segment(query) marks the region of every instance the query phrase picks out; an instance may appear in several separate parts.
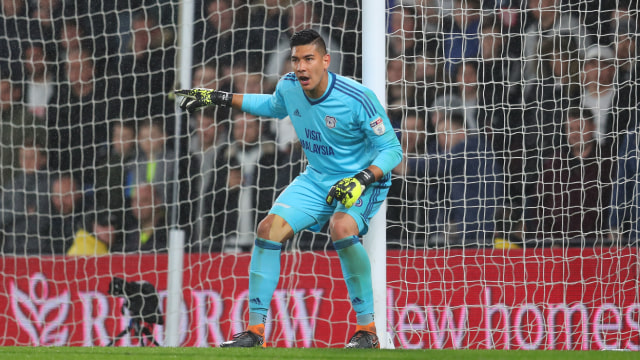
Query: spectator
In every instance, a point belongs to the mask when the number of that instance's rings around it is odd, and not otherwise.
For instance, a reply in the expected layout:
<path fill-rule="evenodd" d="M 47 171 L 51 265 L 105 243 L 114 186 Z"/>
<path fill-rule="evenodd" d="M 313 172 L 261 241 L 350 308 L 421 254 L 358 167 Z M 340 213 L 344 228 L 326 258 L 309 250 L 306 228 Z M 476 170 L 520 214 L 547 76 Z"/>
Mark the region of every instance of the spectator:
<path fill-rule="evenodd" d="M 564 127 L 565 119 L 562 110 L 568 108 L 569 103 L 579 98 L 580 90 L 580 84 L 579 80 L 580 72 L 578 57 L 578 48 L 571 37 L 558 36 L 558 37 L 544 39 L 542 44 L 538 78 L 540 80 L 530 84 L 526 89 L 524 115 L 526 124 L 536 124 L 526 131 L 542 134 L 542 141 L 536 145 L 544 153 L 552 153 L 564 140 L 561 135 Z"/>
<path fill-rule="evenodd" d="M 612 21 L 609 25 L 614 28 L 609 30 L 614 30 L 615 26 L 625 21 L 630 21 L 637 22 L 638 18 L 637 17 L 637 4 L 632 0 L 622 0 L 609 4 L 607 10 L 612 10 L 607 14 L 592 14 L 592 16 L 609 15 Z M 599 4 L 588 4 L 591 5 L 600 6 L 600 8 L 603 8 L 603 3 Z M 597 22 L 594 22 L 594 26 L 598 25 Z"/>
<path fill-rule="evenodd" d="M 119 112 L 118 83 L 105 80 L 98 72 L 90 51 L 86 49 L 80 49 L 69 52 L 65 65 L 66 73 L 65 80 L 59 83 L 47 111 L 48 143 L 50 168 L 54 171 L 74 171 L 78 176 L 82 188 L 89 188 L 93 187 L 95 164 L 101 163 L 106 155 L 108 146 L 108 129 L 106 119 L 112 117 Z"/>
<path fill-rule="evenodd" d="M 117 46 L 116 29 L 119 23 L 118 18 L 118 10 L 124 10 L 123 1 L 102 2 L 82 1 L 71 2 L 64 0 L 39 0 L 30 2 L 30 34 L 32 38 L 37 38 L 44 42 L 51 53 L 58 52 L 58 58 L 63 62 L 69 52 L 87 46 L 93 51 L 93 55 L 97 58 L 102 57 L 110 51 L 115 53 Z"/>
<path fill-rule="evenodd" d="M 63 5 L 64 1 L 58 0 L 41 0 L 37 1 L 32 1 L 29 12 L 29 23 L 30 39 L 34 40 L 38 39 L 46 44 L 47 52 L 55 53 L 55 41 L 60 32 L 63 25 Z"/>
<path fill-rule="evenodd" d="M 21 55 L 21 45 L 22 41 L 29 38 L 29 29 L 27 15 L 27 2 L 24 0 L 4 0 L 0 2 L 0 28 L 3 34 L 0 38 L 0 72 L 5 73 L 10 73 L 16 79 L 21 78 L 19 62 Z"/>
<path fill-rule="evenodd" d="M 617 164 L 617 176 L 613 188 L 611 203 L 610 234 L 610 238 L 616 246 L 632 245 L 639 246 L 640 222 L 638 218 L 640 203 L 640 170 L 639 166 L 640 152 L 640 137 L 637 129 L 625 135 L 618 151 Z"/>
<path fill-rule="evenodd" d="M 115 120 L 112 125 L 111 132 L 111 150 L 113 154 L 118 156 L 127 167 L 135 164 L 137 155 L 139 152 L 136 134 L 137 128 L 134 120 Z"/>
<path fill-rule="evenodd" d="M 302 150 L 299 145 L 299 141 L 290 118 L 288 116 L 282 119 L 262 119 L 264 132 L 274 137 L 279 151 L 289 155 L 290 162 L 295 162 L 300 160 Z M 234 93 L 262 93 L 276 90 L 271 88 L 271 84 L 265 80 L 263 74 L 259 73 L 248 73 L 245 71 L 239 71 L 234 74 L 233 84 L 234 82 Z M 222 110 L 218 107 L 218 111 Z"/>
<path fill-rule="evenodd" d="M 74 17 L 65 18 L 60 31 L 57 35 L 55 43 L 56 45 L 57 64 L 64 64 L 67 60 L 70 53 L 82 50 L 88 50 L 92 49 L 89 38 L 87 34 L 87 30 L 84 23 Z M 64 71 L 64 67 L 59 67 L 57 75 L 58 79 L 66 79 L 67 77 Z"/>
<path fill-rule="evenodd" d="M 74 234 L 83 222 L 82 215 L 84 211 L 91 208 L 91 204 L 87 204 L 84 200 L 78 181 L 74 178 L 72 173 L 61 173 L 52 180 L 50 194 L 50 212 L 47 220 L 49 228 L 40 226 L 42 242 L 41 254 L 65 254 L 73 241 Z"/>
<path fill-rule="evenodd" d="M 537 80 L 525 85 L 521 110 L 512 107 L 504 122 L 499 122 L 499 117 L 494 119 L 492 127 L 492 141 L 499 158 L 503 160 L 503 166 L 508 177 L 509 193 L 512 210 L 528 214 L 523 208 L 536 196 L 539 171 L 543 157 L 551 157 L 559 146 L 566 145 L 566 137 L 562 136 L 565 127 L 562 110 L 568 107 L 570 102 L 579 98 L 579 75 L 578 48 L 572 37 L 557 36 L 542 39 L 541 56 L 539 60 Z M 536 219 L 525 218 L 525 222 Z M 511 93 L 512 99 L 515 93 Z"/>
<path fill-rule="evenodd" d="M 160 23 L 157 9 L 152 8 L 147 10 L 137 10 L 132 16 L 131 28 L 132 36 L 128 52 L 123 55 L 117 63 L 119 68 L 112 72 L 112 76 L 119 75 L 122 79 L 122 95 L 125 99 L 124 110 L 130 112 L 120 115 L 128 118 L 136 117 L 141 118 L 163 114 L 171 114 L 174 110 L 173 102 L 167 97 L 167 93 L 173 89 L 175 78 L 175 59 L 174 34 L 169 27 L 165 27 Z"/>
<path fill-rule="evenodd" d="M 415 84 L 414 73 L 415 75 L 414 64 L 399 58 L 387 60 L 387 102 L 391 109 L 399 108 L 403 108 L 414 103 L 415 89 L 413 84 Z"/>
<path fill-rule="evenodd" d="M 562 1 L 562 12 L 572 12 L 586 28 L 590 37 L 596 42 L 603 43 L 602 40 L 611 41 L 608 36 L 615 27 L 615 21 L 610 21 L 622 17 L 626 17 L 630 9 L 637 9 L 637 2 L 633 0 L 603 1 L 589 1 L 572 0 L 568 1 Z"/>
<path fill-rule="evenodd" d="M 202 12 L 200 16 L 196 17 L 197 21 L 194 25 L 193 54 L 194 62 L 204 62 L 216 59 L 218 69 L 221 74 L 230 73 L 230 69 L 236 61 L 247 63 L 247 29 L 245 19 L 237 13 L 232 0 L 205 0 L 202 2 L 203 8 L 197 10 Z"/>
<path fill-rule="evenodd" d="M 144 183 L 138 185 L 133 193 L 132 201 L 133 207 L 131 213 L 132 217 L 132 221 L 125 225 L 125 240 L 121 247 L 113 249 L 114 251 L 135 252 L 163 252 L 167 251 L 167 237 L 168 233 L 166 213 L 166 205 L 162 200 L 163 197 L 153 184 Z"/>
<path fill-rule="evenodd" d="M 458 64 L 465 60 L 472 60 L 478 58 L 480 45 L 479 40 L 480 27 L 482 11 L 481 5 L 479 0 L 454 0 L 454 8 L 451 16 L 443 19 L 443 55 L 447 62 L 447 73 L 451 75 L 456 73 Z"/>
<path fill-rule="evenodd" d="M 393 171 L 394 176 L 389 192 L 387 218 L 388 223 L 387 230 L 387 237 L 392 242 L 398 242 L 402 245 L 421 247 L 425 246 L 425 237 L 421 234 L 426 234 L 426 212 L 430 205 L 425 189 L 425 174 L 420 172 L 423 168 L 422 164 L 428 153 L 435 153 L 435 140 L 432 132 L 427 134 L 426 117 L 424 112 L 417 110 L 408 110 L 402 121 L 401 136 L 401 144 L 403 152 L 403 160 Z"/>
<path fill-rule="evenodd" d="M 465 112 L 465 117 L 466 127 L 469 129 L 478 129 L 479 96 L 478 71 L 477 65 L 475 62 L 467 61 L 459 65 L 455 74 L 454 80 L 462 101 Z"/>
<path fill-rule="evenodd" d="M 582 104 L 593 112 L 596 126 L 596 139 L 603 144 L 616 148 L 618 137 L 631 127 L 636 127 L 637 99 L 632 98 L 635 85 L 627 83 L 618 88 L 614 81 L 616 76 L 615 57 L 613 50 L 609 47 L 597 45 L 587 49 L 581 80 L 582 90 Z"/>
<path fill-rule="evenodd" d="M 227 227 L 225 232 L 226 236 L 222 251 L 249 251 L 252 247 L 255 237 L 254 230 L 258 222 L 264 218 L 280 190 L 284 188 L 289 180 L 288 176 L 283 175 L 286 170 L 284 161 L 289 158 L 278 151 L 275 141 L 266 138 L 263 122 L 260 118 L 246 113 L 236 113 L 233 118 L 233 128 L 232 132 L 233 142 L 228 145 L 220 155 L 218 183 L 214 190 L 223 188 L 225 179 L 231 187 L 226 195 L 220 198 L 220 194 L 212 193 L 212 198 L 208 202 L 212 205 L 206 209 L 221 209 L 215 203 L 217 199 L 223 199 L 225 212 L 238 214 L 237 228 Z M 212 225 L 208 225 L 205 229 L 211 229 L 216 228 L 216 220 L 214 216 Z M 212 231 L 208 231 L 211 236 L 218 235 Z M 228 171 L 228 177 L 224 174 Z"/>
<path fill-rule="evenodd" d="M 299 141 L 291 120 L 288 116 L 282 119 L 261 119 L 263 133 L 268 135 L 274 138 L 279 152 L 288 155 L 289 163 L 294 163 L 300 161 L 302 155 Z M 270 84 L 264 80 L 264 76 L 260 73 L 238 72 L 234 74 L 234 93 L 261 93 L 275 90 L 270 88 Z M 298 171 L 299 166 L 295 165 L 287 168 L 293 171 L 291 178 L 292 179 Z"/>
<path fill-rule="evenodd" d="M 131 193 L 137 181 L 137 168 L 142 160 L 141 153 L 138 148 L 136 134 L 136 126 L 134 120 L 119 121 L 121 120 L 114 120 L 112 125 L 109 151 L 105 162 L 98 165 L 96 169 L 95 194 L 95 203 L 97 208 L 101 208 L 115 210 L 127 209 L 131 207 Z"/>
<path fill-rule="evenodd" d="M 545 159 L 537 186 L 537 203 L 528 208 L 537 208 L 535 231 L 538 239 L 558 241 L 561 245 L 588 246 L 602 240 L 602 236 L 608 230 L 609 208 L 614 165 L 609 147 L 598 143 L 595 138 L 596 128 L 591 110 L 573 107 L 565 111 L 566 142 L 569 146 L 557 148 L 554 156 Z"/>
<path fill-rule="evenodd" d="M 49 57 L 42 42 L 32 42 L 25 46 L 23 57 L 23 63 L 25 78 L 25 92 L 24 101 L 29 112 L 42 123 L 46 117 L 47 105 L 53 96 L 56 89 L 55 82 L 54 71 L 49 64 Z"/>
<path fill-rule="evenodd" d="M 629 19 L 618 23 L 617 28 L 614 34 L 615 38 L 615 45 L 617 72 L 617 77 L 616 84 L 619 86 L 625 86 L 629 82 L 633 83 L 637 81 L 638 77 L 638 68 L 639 64 L 637 60 L 638 55 L 637 42 L 637 25 L 635 20 Z"/>
<path fill-rule="evenodd" d="M 529 10 L 524 21 L 524 31 L 522 35 L 522 51 L 521 55 L 523 59 L 523 74 L 525 82 L 537 81 L 539 75 L 537 71 L 539 59 L 544 55 L 540 46 L 547 39 L 553 39 L 557 37 L 567 37 L 571 39 L 570 41 L 575 43 L 577 49 L 586 49 L 592 42 L 588 36 L 586 28 L 579 18 L 572 15 L 571 12 L 561 10 L 561 0 L 527 0 Z"/>
<path fill-rule="evenodd" d="M 218 158 L 224 147 L 227 142 L 228 131 L 226 121 L 219 120 L 216 114 L 217 108 L 211 107 L 195 113 L 193 117 L 195 125 L 195 129 L 190 146 L 190 152 L 197 171 L 195 171 L 192 183 L 196 189 L 197 193 L 201 195 L 197 199 L 195 225 L 195 230 L 193 233 L 192 243 L 200 247 L 209 248 L 210 234 L 202 234 L 202 223 L 206 216 L 206 212 L 202 195 L 212 188 L 217 179 L 218 173 L 216 166 L 219 162 Z"/>
<path fill-rule="evenodd" d="M 175 152 L 167 147 L 167 138 L 164 121 L 160 116 L 153 119 L 147 119 L 138 125 L 138 141 L 141 152 L 141 157 L 137 165 L 137 184 L 153 184 L 155 189 L 161 198 L 159 200 L 163 203 L 167 203 L 173 200 L 173 183 L 175 179 L 175 163 L 176 161 Z"/>
<path fill-rule="evenodd" d="M 429 152 L 435 151 L 435 143 L 431 137 L 433 133 L 429 134 L 427 131 L 426 116 L 421 110 L 408 110 L 402 122 L 401 135 L 401 145 L 403 149 L 403 160 L 397 167 L 393 169 L 393 174 L 401 176 L 417 176 L 417 164 L 416 160 L 424 156 Z"/>
<path fill-rule="evenodd" d="M 435 212 L 431 210 L 429 216 L 430 224 L 437 225 L 429 242 L 435 245 L 466 246 L 486 246 L 491 244 L 494 230 L 494 218 L 496 209 L 503 206 L 504 176 L 501 166 L 496 162 L 492 150 L 485 142 L 482 136 L 465 129 L 464 119 L 460 111 L 449 112 L 435 124 L 437 136 L 438 153 L 428 155 L 425 163 L 427 176 L 432 179 L 439 179 L 440 181 L 429 187 L 430 196 L 435 196 L 439 204 Z"/>
<path fill-rule="evenodd" d="M 438 38 L 442 30 L 441 25 L 442 25 L 441 20 L 445 12 L 443 6 L 445 1 L 439 0 L 418 0 L 414 8 L 416 11 L 416 19 L 421 19 L 423 30 L 425 37 L 425 48 L 436 48 L 438 45 Z"/>
<path fill-rule="evenodd" d="M 127 51 L 121 48 L 128 43 L 121 43 L 127 36 L 130 29 L 130 19 L 132 10 L 145 6 L 148 9 L 157 7 L 165 8 L 169 6 L 165 0 L 150 2 L 152 1 L 137 1 L 78 1 L 70 5 L 66 0 L 65 9 L 65 13 L 68 18 L 76 18 L 84 29 L 87 36 L 87 40 L 90 40 L 96 57 L 108 57 L 112 55 Z M 163 15 L 167 15 L 170 11 L 162 12 Z M 122 32 L 127 32 L 127 35 L 123 35 Z"/>
<path fill-rule="evenodd" d="M 40 255 L 41 245 L 41 228 L 48 228 L 49 200 L 49 177 L 46 167 L 47 160 L 45 148 L 31 138 L 26 138 L 19 150 L 19 158 L 20 168 L 13 172 L 13 177 L 6 185 L 4 191 L 0 192 L 0 240 L 2 240 L 2 254 L 30 255 Z"/>
<path fill-rule="evenodd" d="M 414 7 L 404 5 L 402 6 L 395 6 L 390 9 L 389 32 L 389 38 L 387 46 L 387 55 L 389 59 L 394 59 L 398 58 L 403 61 L 413 58 L 422 52 L 421 33 L 420 22 L 416 22 L 417 17 L 416 12 Z"/>
<path fill-rule="evenodd" d="M 60 46 L 58 56 L 60 61 L 64 61 L 67 57 L 67 54 L 71 51 L 76 51 L 81 49 L 83 40 L 86 36 L 86 29 L 82 26 L 83 24 L 79 23 L 77 18 L 70 17 L 65 19 L 64 23 L 57 42 Z"/>
<path fill-rule="evenodd" d="M 414 60 L 413 68 L 415 72 L 415 91 L 414 100 L 416 105 L 434 104 L 433 103 L 436 97 L 436 92 L 438 88 L 442 88 L 445 82 L 444 75 L 444 60 L 441 58 L 437 58 L 433 52 L 428 49 L 425 56 L 417 56 Z"/>
<path fill-rule="evenodd" d="M 200 251 L 242 251 L 235 242 L 238 228 L 239 200 L 240 186 L 242 182 L 242 173 L 239 164 L 233 162 L 229 162 L 225 164 L 223 160 L 218 160 L 218 164 L 215 179 L 209 183 L 207 190 L 203 193 L 201 201 L 203 205 L 203 214 L 200 220 L 201 234 L 200 234 L 202 241 L 199 247 Z"/>
<path fill-rule="evenodd" d="M 196 196 L 201 196 L 196 191 L 191 183 L 194 175 L 191 171 L 195 171 L 195 167 L 190 167 L 188 163 L 189 159 L 186 155 L 180 158 L 176 158 L 175 141 L 168 142 L 169 138 L 166 130 L 167 126 L 163 117 L 157 116 L 152 119 L 147 119 L 138 125 L 138 140 L 141 152 L 137 162 L 137 184 L 147 183 L 152 184 L 161 198 L 162 203 L 167 207 L 167 219 L 172 221 L 171 226 L 178 226 L 186 232 L 188 239 L 191 235 L 190 222 L 192 214 L 190 205 Z"/>
<path fill-rule="evenodd" d="M 503 129 L 511 116 L 516 119 L 521 118 L 517 109 L 522 100 L 521 72 L 522 62 L 508 53 L 508 37 L 503 32 L 503 24 L 500 18 L 493 16 L 486 16 L 482 20 L 480 50 L 481 58 L 478 65 L 478 103 L 479 107 L 477 116 L 479 129 L 486 129 L 490 133 L 493 128 Z"/>
<path fill-rule="evenodd" d="M 249 9 L 248 39 L 247 42 L 248 47 L 251 51 L 247 60 L 249 65 L 249 71 L 263 72 L 266 65 L 266 60 L 281 36 L 284 20 L 284 16 L 281 5 L 282 1 L 278 0 L 265 0 L 255 2 Z"/>
<path fill-rule="evenodd" d="M 361 7 L 358 1 L 350 0 L 341 0 L 341 3 L 323 1 L 321 3 L 320 22 L 325 25 L 328 35 L 339 43 L 340 47 L 343 51 L 340 55 L 341 67 L 341 74 L 349 77 L 358 79 L 362 78 L 362 64 L 361 47 L 362 38 L 359 32 L 361 24 L 360 20 L 362 15 Z"/>
<path fill-rule="evenodd" d="M 102 209 L 89 215 L 85 221 L 87 224 L 85 228 L 80 228 L 75 234 L 73 243 L 67 252 L 67 255 L 74 256 L 86 256 L 105 255 L 110 253 L 110 249 L 119 245 L 122 241 L 122 227 L 123 215 L 108 209 Z"/>
<path fill-rule="evenodd" d="M 638 126 L 637 119 L 638 79 L 640 79 L 640 62 L 638 62 L 638 39 L 636 17 L 620 22 L 617 29 L 614 46 L 616 53 L 616 78 L 615 82 L 616 92 L 616 98 L 614 101 L 617 107 L 618 127 L 624 123 L 626 117 L 628 117 L 628 122 L 627 129 L 632 129 Z"/>
<path fill-rule="evenodd" d="M 33 138 L 43 134 L 35 132 L 42 129 L 42 123 L 32 116 L 22 104 L 22 89 L 18 82 L 3 73 L 0 77 L 0 161 L 0 167 L 2 171 L 0 179 L 0 188 L 5 185 L 13 177 L 12 172 L 16 169 L 18 164 L 17 157 L 18 154 L 17 149 L 22 145 L 22 141 L 28 137 Z"/>

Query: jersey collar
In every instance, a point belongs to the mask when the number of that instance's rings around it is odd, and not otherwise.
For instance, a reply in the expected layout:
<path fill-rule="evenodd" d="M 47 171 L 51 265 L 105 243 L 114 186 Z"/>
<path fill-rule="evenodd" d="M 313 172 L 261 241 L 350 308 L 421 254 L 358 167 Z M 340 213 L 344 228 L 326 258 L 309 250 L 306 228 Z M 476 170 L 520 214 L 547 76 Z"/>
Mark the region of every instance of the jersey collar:
<path fill-rule="evenodd" d="M 320 98 L 316 99 L 309 98 L 303 90 L 303 93 L 308 102 L 312 105 L 318 104 L 322 102 L 327 98 L 329 97 L 333 89 L 335 82 L 335 74 L 331 72 L 328 72 L 329 79 L 327 88 L 325 92 Z"/>

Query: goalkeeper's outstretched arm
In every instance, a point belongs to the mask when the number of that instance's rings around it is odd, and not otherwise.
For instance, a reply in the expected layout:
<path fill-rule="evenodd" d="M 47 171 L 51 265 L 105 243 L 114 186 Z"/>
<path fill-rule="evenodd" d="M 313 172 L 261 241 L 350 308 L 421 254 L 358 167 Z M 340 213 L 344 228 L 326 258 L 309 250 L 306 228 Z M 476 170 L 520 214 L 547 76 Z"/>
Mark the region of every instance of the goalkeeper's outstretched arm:
<path fill-rule="evenodd" d="M 174 95 L 183 97 L 180 103 L 181 109 L 190 113 L 194 112 L 201 109 L 212 106 L 231 107 L 235 109 L 241 109 L 243 100 L 243 94 L 234 94 L 213 89 L 194 88 L 196 89 L 187 89 L 175 90 Z"/>

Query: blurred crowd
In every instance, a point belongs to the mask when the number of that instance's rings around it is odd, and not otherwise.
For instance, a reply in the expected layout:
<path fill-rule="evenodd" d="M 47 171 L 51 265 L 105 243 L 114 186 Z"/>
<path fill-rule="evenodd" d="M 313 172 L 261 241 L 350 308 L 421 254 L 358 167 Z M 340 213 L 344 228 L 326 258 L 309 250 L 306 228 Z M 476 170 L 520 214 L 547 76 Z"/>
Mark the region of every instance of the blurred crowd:
<path fill-rule="evenodd" d="M 639 7 L 635 1 L 596 2 L 575 0 L 391 0 L 387 2 L 387 111 L 403 146 L 405 158 L 395 170 L 389 198 L 388 247 L 505 247 L 637 245 L 639 201 L 638 159 L 637 31 Z M 266 119 L 218 107 L 175 118 L 175 100 L 168 94 L 176 88 L 179 2 L 167 0 L 90 1 L 50 0 L 0 0 L 0 106 L 2 119 L 0 133 L 0 250 L 5 254 L 32 255 L 62 254 L 75 255 L 167 251 L 169 229 L 185 230 L 187 251 L 250 251 L 257 226 L 278 195 L 304 167 L 304 156 L 288 119 Z M 331 71 L 360 80 L 362 75 L 361 0 L 318 1 L 272 0 L 196 0 L 192 50 L 192 87 L 214 88 L 239 93 L 271 93 L 280 77 L 289 71 L 289 36 L 300 29 L 312 27 L 323 35 L 331 55 Z M 288 245 L 306 249 L 332 248 L 324 235 L 301 233 Z"/>
<path fill-rule="evenodd" d="M 636 169 L 630 167 L 637 161 L 638 101 L 637 29 L 639 8 L 636 1 L 602 2 L 546 0 L 498 1 L 455 0 L 414 1 L 416 6 L 393 6 L 389 9 L 388 84 L 387 100 L 392 121 L 400 131 L 406 159 L 397 169 L 390 197 L 390 238 L 399 239 L 398 245 L 423 246 L 468 246 L 510 248 L 549 246 L 568 246 L 637 245 L 638 182 Z"/>

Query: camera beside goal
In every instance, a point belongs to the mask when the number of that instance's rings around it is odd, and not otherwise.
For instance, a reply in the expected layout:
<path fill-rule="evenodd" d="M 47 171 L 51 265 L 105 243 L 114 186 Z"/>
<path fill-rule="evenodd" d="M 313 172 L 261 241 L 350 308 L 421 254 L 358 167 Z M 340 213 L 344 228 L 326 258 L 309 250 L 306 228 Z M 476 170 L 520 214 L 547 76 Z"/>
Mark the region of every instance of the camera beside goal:
<path fill-rule="evenodd" d="M 164 319 L 160 309 L 160 303 L 159 296 L 154 286 L 150 283 L 145 281 L 133 282 L 128 282 L 121 278 L 117 277 L 113 277 L 109 285 L 108 293 L 113 296 L 123 297 L 125 301 L 121 309 L 122 314 L 126 314 L 125 309 L 127 310 L 131 319 L 128 327 L 115 337 L 107 346 L 112 346 L 115 342 L 128 333 L 134 336 L 138 337 L 140 345 L 144 347 L 145 343 L 152 343 L 159 347 L 159 345 L 152 335 L 154 324 L 163 325 Z"/>

